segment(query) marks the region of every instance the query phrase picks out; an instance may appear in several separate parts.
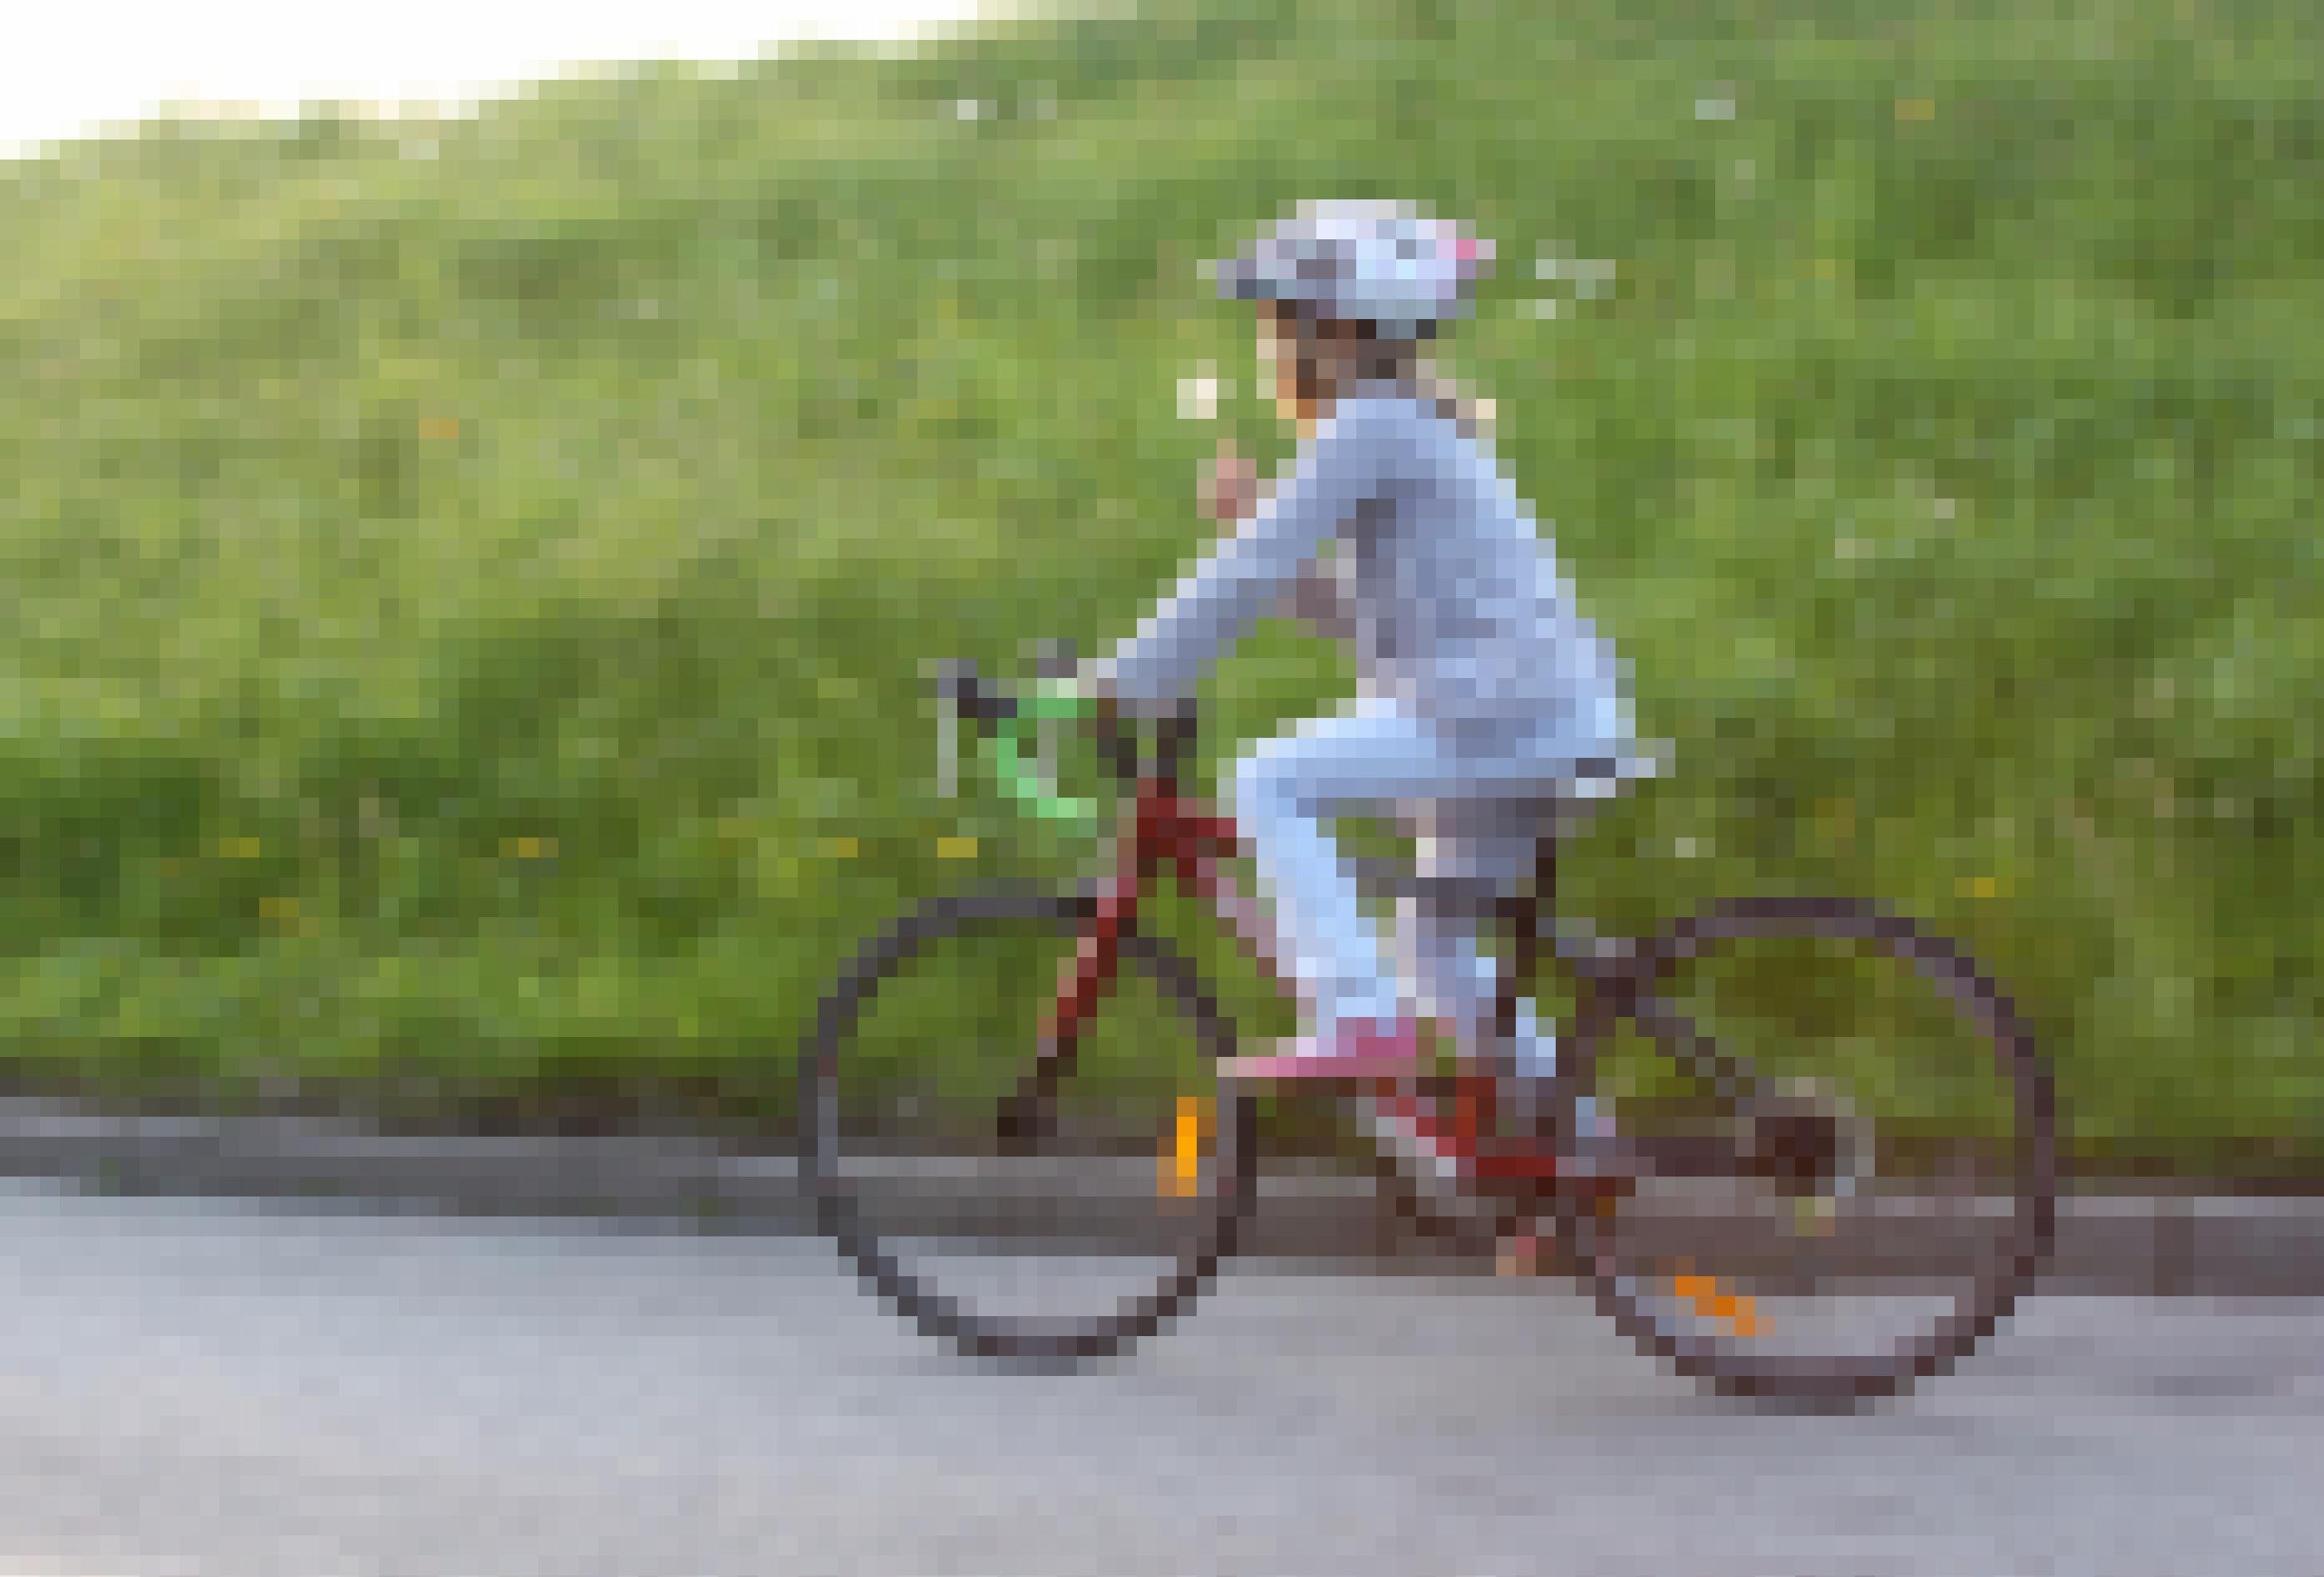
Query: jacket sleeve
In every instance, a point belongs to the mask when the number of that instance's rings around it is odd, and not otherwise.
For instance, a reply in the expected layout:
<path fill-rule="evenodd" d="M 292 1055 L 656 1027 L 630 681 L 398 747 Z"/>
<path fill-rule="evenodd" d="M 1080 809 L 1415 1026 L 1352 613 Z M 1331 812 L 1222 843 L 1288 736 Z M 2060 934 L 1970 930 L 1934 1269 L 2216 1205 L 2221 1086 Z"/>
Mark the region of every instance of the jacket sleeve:
<path fill-rule="evenodd" d="M 1152 712 L 1189 691 L 1250 625 L 1294 592 L 1302 572 L 1359 507 L 1384 486 L 1394 435 L 1376 408 L 1354 404 L 1323 425 L 1303 448 L 1287 477 L 1259 504 L 1237 534 L 1181 582 L 1170 597 L 1094 669 L 1130 710 Z"/>
<path fill-rule="evenodd" d="M 1344 554 L 1329 558 L 1318 557 L 1301 572 L 1292 591 L 1281 597 L 1272 611 L 1275 616 L 1303 621 L 1324 639 L 1346 641 L 1356 638 L 1351 566 Z"/>

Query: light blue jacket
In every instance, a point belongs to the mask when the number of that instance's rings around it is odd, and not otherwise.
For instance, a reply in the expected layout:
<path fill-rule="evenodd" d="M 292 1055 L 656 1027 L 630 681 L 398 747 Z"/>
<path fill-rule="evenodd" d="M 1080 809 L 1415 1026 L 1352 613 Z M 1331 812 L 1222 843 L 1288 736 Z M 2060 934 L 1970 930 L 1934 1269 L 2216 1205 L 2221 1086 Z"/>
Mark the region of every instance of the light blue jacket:
<path fill-rule="evenodd" d="M 1093 672 L 1111 681 L 1126 711 L 1150 714 L 1189 690 L 1257 619 L 1296 603 L 1321 628 L 1355 643 L 1360 691 L 1434 723 L 1446 747 L 1462 756 L 1534 758 L 1546 779 L 1565 778 L 1582 758 L 1628 759 L 1635 729 L 1617 658 L 1576 605 L 1550 543 L 1484 447 L 1426 401 L 1388 385 L 1365 385 L 1339 402 L 1267 499 Z M 1319 563 L 1323 549 L 1336 540 L 1337 557 Z"/>

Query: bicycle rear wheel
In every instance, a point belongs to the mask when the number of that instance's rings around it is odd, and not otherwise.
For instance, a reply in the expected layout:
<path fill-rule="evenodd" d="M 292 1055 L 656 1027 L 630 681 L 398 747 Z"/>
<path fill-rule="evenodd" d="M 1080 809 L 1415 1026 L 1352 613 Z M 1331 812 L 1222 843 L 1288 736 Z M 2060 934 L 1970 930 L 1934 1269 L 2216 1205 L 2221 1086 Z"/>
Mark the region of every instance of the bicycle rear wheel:
<path fill-rule="evenodd" d="M 1611 1201 L 1563 1198 L 1556 1208 L 1573 1265 L 1600 1307 L 1642 1350 L 1723 1393 L 1837 1402 L 1887 1396 L 1949 1369 L 1997 1329 L 2047 1252 L 2055 1222 L 2055 1102 L 2050 1077 L 2015 1007 L 1957 946 L 1868 905 L 1829 899 L 1766 899 L 1723 904 L 1672 927 L 1586 996 L 1563 1069 L 1652 1162 L 1635 1192 Z"/>
<path fill-rule="evenodd" d="M 1040 1058 L 1042 1024 L 1095 911 L 1095 897 L 1006 888 L 927 903 L 870 943 L 826 995 L 801 1055 L 803 1162 L 821 1223 L 873 1291 L 927 1333 L 976 1357 L 1068 1360 L 1102 1356 L 1153 1332 L 1204 1290 L 1233 1243 L 1248 1190 L 1250 1103 L 1216 1079 L 1216 1063 L 1232 1051 L 1232 1028 L 1189 964 L 1163 940 L 1130 931 L 1122 936 L 1120 973 L 1064 1061 Z"/>

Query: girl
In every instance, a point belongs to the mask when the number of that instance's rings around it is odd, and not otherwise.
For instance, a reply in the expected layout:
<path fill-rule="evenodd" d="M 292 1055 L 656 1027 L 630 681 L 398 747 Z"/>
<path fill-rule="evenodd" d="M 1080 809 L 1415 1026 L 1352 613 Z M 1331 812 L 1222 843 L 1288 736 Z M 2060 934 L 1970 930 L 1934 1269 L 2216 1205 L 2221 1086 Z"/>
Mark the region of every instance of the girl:
<path fill-rule="evenodd" d="M 1188 690 L 1260 615 L 1293 607 L 1357 647 L 1360 687 L 1353 705 L 1258 745 L 1238 762 L 1231 798 L 1315 1032 L 1222 1070 L 1244 1078 L 1377 1077 L 1411 1071 L 1420 1053 L 1419 1020 L 1432 1019 L 1471 1056 L 1490 1044 L 1494 970 L 1464 916 L 1416 898 L 1403 902 L 1397 929 L 1416 1001 L 1403 1001 L 1323 823 L 1350 810 L 1417 811 L 1425 873 L 1524 882 L 1537 831 L 1516 807 L 1558 792 L 1586 796 L 1643 770 L 1613 654 L 1578 612 L 1549 545 L 1462 413 L 1430 383 L 1418 347 L 1466 304 L 1491 252 L 1452 226 L 1384 202 L 1305 204 L 1243 254 L 1218 265 L 1222 294 L 1260 305 L 1262 360 L 1274 364 L 1277 408 L 1303 440 L 1289 472 L 1266 494 L 1226 456 L 1210 481 L 1213 512 L 1242 517 L 1240 529 L 1108 658 L 1085 666 L 1081 678 L 1101 706 L 1150 712 Z M 1520 1073 L 1547 1075 L 1555 1046 L 1524 1007 L 1514 1052 Z"/>

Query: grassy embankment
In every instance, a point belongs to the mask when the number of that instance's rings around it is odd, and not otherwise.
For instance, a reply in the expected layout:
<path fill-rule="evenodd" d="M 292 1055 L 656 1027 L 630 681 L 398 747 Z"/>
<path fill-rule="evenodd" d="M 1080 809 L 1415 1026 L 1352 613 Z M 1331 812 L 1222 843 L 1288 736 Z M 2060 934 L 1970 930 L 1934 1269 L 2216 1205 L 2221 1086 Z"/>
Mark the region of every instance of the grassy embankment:
<path fill-rule="evenodd" d="M 1503 267 L 1453 355 L 1501 411 L 1501 452 L 1635 676 L 1646 728 L 1677 742 L 1679 775 L 1610 813 L 1566 863 L 1574 904 L 1624 921 L 1737 890 L 1876 892 L 1962 936 L 2017 989 L 2054 1052 L 2080 1150 L 2206 1167 L 2323 1159 L 2317 695 L 2324 687 L 2324 586 L 2311 520 L 2319 449 L 2319 55 L 2304 9 L 2118 1 L 1900 25 L 1884 5 L 1803 4 L 1712 37 L 1694 6 L 1364 4 L 945 41 L 907 60 L 819 52 L 713 79 L 678 69 L 554 88 L 457 124 L 378 127 L 322 116 L 253 134 L 162 130 L 0 169 L 0 530 L 14 614 L 0 635 L 0 1029 L 23 1079 L 239 1099 L 292 1080 L 519 1109 L 715 1092 L 736 1121 L 774 1111 L 817 982 L 899 902 L 982 872 L 1074 861 L 990 797 L 939 801 L 918 665 L 955 652 L 1007 666 L 1025 636 L 1113 637 L 1204 543 L 1191 481 L 1222 426 L 1274 456 L 1240 315 L 1209 300 L 1193 266 L 1302 194 L 1422 195 L 1499 239 Z M 1212 756 L 1324 702 L 1348 679 L 1342 659 L 1270 627 L 1218 674 Z M 1218 424 L 1180 420 L 1175 390 L 1208 362 L 1231 386 Z"/>

